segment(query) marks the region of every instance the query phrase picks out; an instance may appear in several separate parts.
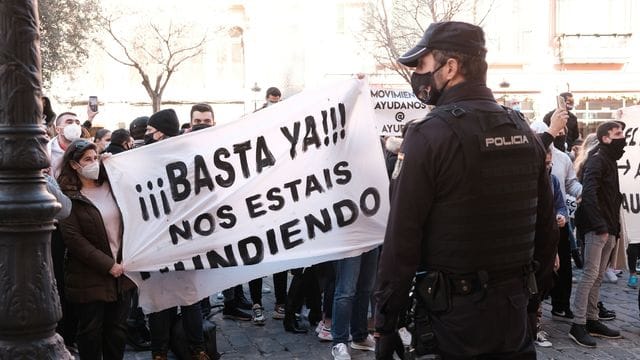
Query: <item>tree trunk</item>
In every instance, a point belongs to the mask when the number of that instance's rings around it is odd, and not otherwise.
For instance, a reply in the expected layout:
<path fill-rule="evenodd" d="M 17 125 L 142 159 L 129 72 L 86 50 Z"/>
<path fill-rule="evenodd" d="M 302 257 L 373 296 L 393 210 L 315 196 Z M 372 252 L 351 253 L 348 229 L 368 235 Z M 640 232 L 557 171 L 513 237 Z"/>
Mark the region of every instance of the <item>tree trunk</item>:
<path fill-rule="evenodd" d="M 161 106 L 162 99 L 162 95 L 156 94 L 155 93 L 152 97 L 152 105 L 153 113 L 155 113 L 159 111 Z"/>

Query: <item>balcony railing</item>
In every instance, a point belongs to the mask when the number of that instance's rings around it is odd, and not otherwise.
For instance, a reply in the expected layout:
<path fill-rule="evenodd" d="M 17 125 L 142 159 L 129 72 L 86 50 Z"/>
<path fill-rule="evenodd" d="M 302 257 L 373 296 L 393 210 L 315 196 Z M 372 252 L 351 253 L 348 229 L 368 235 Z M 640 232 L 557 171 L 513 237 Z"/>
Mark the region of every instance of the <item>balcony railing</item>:
<path fill-rule="evenodd" d="M 559 34 L 556 38 L 556 57 L 559 63 L 622 63 L 627 61 L 631 55 L 631 33 L 610 33 L 608 34 Z"/>

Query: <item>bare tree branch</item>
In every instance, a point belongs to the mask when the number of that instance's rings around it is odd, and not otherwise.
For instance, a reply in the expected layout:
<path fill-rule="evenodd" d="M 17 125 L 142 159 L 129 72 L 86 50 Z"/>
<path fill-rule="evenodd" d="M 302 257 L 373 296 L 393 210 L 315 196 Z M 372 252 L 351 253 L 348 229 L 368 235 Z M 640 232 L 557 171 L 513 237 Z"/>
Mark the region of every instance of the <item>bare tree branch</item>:
<path fill-rule="evenodd" d="M 118 34 L 114 31 L 112 19 L 105 19 L 105 29 L 122 54 L 119 56 L 110 49 L 104 48 L 107 55 L 119 63 L 136 69 L 142 78 L 142 85 L 152 101 L 154 112 L 158 111 L 161 103 L 162 96 L 173 74 L 178 71 L 179 67 L 189 60 L 202 54 L 207 41 L 206 31 L 198 41 L 189 41 L 194 35 L 183 25 L 177 26 L 170 21 L 165 32 L 158 24 L 150 22 L 146 25 L 151 31 L 136 31 L 136 33 L 146 34 L 150 37 L 129 43 L 125 41 L 126 37 Z M 152 84 L 150 79 L 151 71 L 155 78 Z"/>
<path fill-rule="evenodd" d="M 476 23 L 478 26 L 482 26 L 490 13 L 493 9 L 494 3 L 495 5 L 495 0 L 492 0 L 489 4 L 489 5 L 486 11 L 480 20 L 478 20 L 477 21 L 474 16 L 474 20 L 476 20 Z M 476 0 L 476 4 L 477 4 L 477 0 Z"/>
<path fill-rule="evenodd" d="M 418 39 L 422 37 L 428 25 L 434 22 L 454 20 L 457 16 L 468 14 L 472 5 L 475 6 L 478 0 L 400 0 L 392 1 L 390 7 L 388 1 L 382 0 L 377 0 L 363 17 L 363 39 L 376 62 L 378 67 L 396 73 L 410 84 L 412 70 L 399 64 L 397 60 L 403 52 L 413 47 Z M 495 0 L 492 0 L 489 7 L 480 21 L 485 20 L 492 9 Z"/>

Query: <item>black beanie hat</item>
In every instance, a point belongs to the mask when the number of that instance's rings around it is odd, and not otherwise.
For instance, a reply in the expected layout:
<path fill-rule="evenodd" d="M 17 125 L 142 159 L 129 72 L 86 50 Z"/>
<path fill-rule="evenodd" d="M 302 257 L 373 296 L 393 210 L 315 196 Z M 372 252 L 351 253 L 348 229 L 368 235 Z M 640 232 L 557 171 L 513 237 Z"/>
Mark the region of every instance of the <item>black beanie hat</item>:
<path fill-rule="evenodd" d="M 180 125 L 176 113 L 173 109 L 165 109 L 159 111 L 154 114 L 149 118 L 148 125 L 153 127 L 164 134 L 166 136 L 171 137 L 179 135 L 180 131 Z"/>
<path fill-rule="evenodd" d="M 146 133 L 146 128 L 149 118 L 148 116 L 142 116 L 135 119 L 130 123 L 129 130 L 132 137 L 136 140 L 140 140 L 144 139 L 145 131 Z"/>

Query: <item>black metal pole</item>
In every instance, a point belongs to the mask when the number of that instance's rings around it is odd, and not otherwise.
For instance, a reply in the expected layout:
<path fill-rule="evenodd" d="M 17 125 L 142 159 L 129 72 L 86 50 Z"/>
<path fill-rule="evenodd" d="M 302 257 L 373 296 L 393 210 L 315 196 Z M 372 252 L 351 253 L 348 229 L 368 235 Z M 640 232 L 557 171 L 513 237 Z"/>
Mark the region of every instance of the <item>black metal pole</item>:
<path fill-rule="evenodd" d="M 47 155 L 45 132 L 39 125 L 42 121 L 40 47 L 37 0 L 0 0 L 0 360 L 31 359 L 72 359 L 61 337 L 55 333 L 56 322 L 61 318 L 60 303 L 51 269 L 50 239 L 54 215 L 61 207 L 47 191 L 42 169 L 50 166 Z"/>

